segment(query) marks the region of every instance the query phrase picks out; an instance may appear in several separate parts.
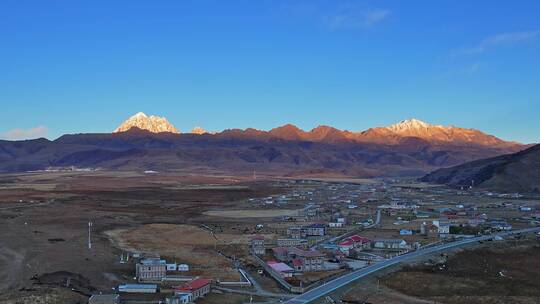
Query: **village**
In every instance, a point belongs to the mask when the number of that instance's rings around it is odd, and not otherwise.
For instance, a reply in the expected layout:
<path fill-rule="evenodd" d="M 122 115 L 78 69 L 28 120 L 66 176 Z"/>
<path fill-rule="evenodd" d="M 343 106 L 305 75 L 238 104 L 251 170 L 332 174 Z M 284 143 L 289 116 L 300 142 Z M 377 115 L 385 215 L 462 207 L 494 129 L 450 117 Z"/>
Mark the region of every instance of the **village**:
<path fill-rule="evenodd" d="M 206 299 L 211 292 L 221 298 L 231 294 L 247 295 L 260 301 L 284 300 L 312 289 L 340 276 L 409 252 L 465 238 L 540 225 L 540 207 L 535 198 L 516 193 L 504 194 L 468 189 L 454 189 L 400 180 L 374 180 L 354 182 L 341 182 L 318 180 L 289 180 L 281 179 L 272 182 L 287 191 L 281 194 L 246 199 L 241 205 L 243 210 L 209 210 L 210 219 L 200 223 L 197 229 L 216 238 L 215 253 L 229 262 L 230 269 L 237 272 L 236 280 L 214 276 L 211 272 L 199 273 L 191 271 L 202 266 L 165 258 L 162 252 L 149 252 L 145 250 L 122 252 L 119 261 L 132 271 L 124 277 L 130 279 L 114 288 L 114 292 L 95 292 L 89 299 L 89 304 L 135 303 L 140 300 L 171 304 L 188 303 L 215 303 Z M 243 219 L 233 218 L 248 227 L 235 232 L 242 234 L 242 241 L 227 244 L 223 241 L 217 241 L 224 230 L 234 229 L 229 217 L 235 213 L 246 215 Z M 235 251 L 225 250 L 232 245 Z"/>

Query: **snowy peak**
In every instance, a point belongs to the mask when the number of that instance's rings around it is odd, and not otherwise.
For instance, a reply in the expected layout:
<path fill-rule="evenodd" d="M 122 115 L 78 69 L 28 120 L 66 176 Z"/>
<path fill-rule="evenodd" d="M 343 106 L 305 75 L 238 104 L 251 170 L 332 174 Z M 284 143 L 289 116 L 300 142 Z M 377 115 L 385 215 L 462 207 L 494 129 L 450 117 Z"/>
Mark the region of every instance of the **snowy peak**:
<path fill-rule="evenodd" d="M 323 125 L 306 132 L 293 124 L 288 124 L 266 131 L 262 131 L 249 128 L 244 130 L 236 129 L 228 130 L 218 133 L 211 133 L 200 127 L 193 128 L 190 133 L 195 134 L 214 134 L 218 136 L 222 136 L 268 140 L 273 138 L 294 141 L 305 141 L 329 143 L 373 143 L 389 145 L 396 145 L 410 142 L 419 143 L 416 139 L 438 145 L 449 145 L 466 146 L 477 145 L 491 147 L 515 147 L 521 145 L 518 143 L 505 141 L 477 130 L 456 127 L 430 124 L 417 119 L 411 118 L 389 126 L 371 128 L 360 132 L 352 132 Z M 148 116 L 140 111 L 122 123 L 114 132 L 125 132 L 132 128 L 137 128 L 155 133 L 167 132 L 180 133 L 177 129 L 164 118 L 156 116 Z"/>
<path fill-rule="evenodd" d="M 506 142 L 491 135 L 486 134 L 478 130 L 462 128 L 451 126 L 435 125 L 427 123 L 417 119 L 407 119 L 396 124 L 381 128 L 375 128 L 387 132 L 388 132 L 397 137 L 414 137 L 419 138 L 433 142 L 441 142 L 459 144 L 473 144 L 500 146 L 514 145 L 516 143 Z"/>
<path fill-rule="evenodd" d="M 192 134 L 196 134 L 200 135 L 208 133 L 209 132 L 204 129 L 205 128 L 200 127 L 196 126 L 198 127 L 194 127 L 191 131 Z"/>
<path fill-rule="evenodd" d="M 410 119 L 404 120 L 396 124 L 392 125 L 388 127 L 387 128 L 395 132 L 400 132 L 406 130 L 413 130 L 424 129 L 434 126 L 432 125 L 417 119 L 412 118 L 414 119 Z"/>
<path fill-rule="evenodd" d="M 138 112 L 122 123 L 114 132 L 115 133 L 124 132 L 130 129 L 135 127 L 140 129 L 149 131 L 153 133 L 169 132 L 172 133 L 180 133 L 172 124 L 168 122 L 166 118 L 152 115 L 148 116 L 142 112 Z"/>
<path fill-rule="evenodd" d="M 146 114 L 142 112 L 139 112 L 137 113 L 130 118 L 147 118 L 147 115 Z"/>

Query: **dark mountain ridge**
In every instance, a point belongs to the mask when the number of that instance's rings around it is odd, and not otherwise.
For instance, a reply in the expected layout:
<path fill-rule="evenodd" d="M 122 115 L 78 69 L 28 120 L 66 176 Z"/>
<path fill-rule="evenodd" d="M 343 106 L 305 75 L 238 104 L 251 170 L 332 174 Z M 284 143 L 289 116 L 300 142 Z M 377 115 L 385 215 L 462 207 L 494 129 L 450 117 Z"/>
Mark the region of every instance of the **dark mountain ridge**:
<path fill-rule="evenodd" d="M 133 127 L 126 132 L 98 134 L 78 134 L 64 135 L 53 141 L 42 139 L 23 141 L 0 141 L 0 172 L 15 172 L 44 169 L 48 167 L 69 166 L 125 170 L 157 170 L 162 171 L 221 170 L 229 172 L 244 173 L 256 170 L 279 175 L 317 170 L 335 174 L 370 177 L 377 176 L 418 175 L 438 168 L 460 164 L 467 161 L 518 151 L 526 147 L 520 144 L 501 141 L 493 146 L 474 142 L 430 140 L 412 136 L 393 137 L 386 141 L 382 138 L 360 141 L 343 134 L 353 134 L 324 125 L 307 132 L 289 124 L 269 131 L 233 129 L 214 134 L 199 134 L 153 133 Z"/>
<path fill-rule="evenodd" d="M 430 173 L 423 177 L 421 181 L 445 184 L 457 187 L 468 187 L 472 186 L 508 192 L 540 192 L 540 145 L 536 145 L 527 149 L 511 154 L 507 154 L 485 159 L 468 162 L 454 167 L 440 169 Z"/>

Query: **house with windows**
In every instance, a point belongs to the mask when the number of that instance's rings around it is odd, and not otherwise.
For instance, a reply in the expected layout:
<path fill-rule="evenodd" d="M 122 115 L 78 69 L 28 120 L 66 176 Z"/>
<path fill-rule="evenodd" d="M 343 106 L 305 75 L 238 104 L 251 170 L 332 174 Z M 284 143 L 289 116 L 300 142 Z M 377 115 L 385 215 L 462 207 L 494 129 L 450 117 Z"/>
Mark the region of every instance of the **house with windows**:
<path fill-rule="evenodd" d="M 304 232 L 306 236 L 324 236 L 326 233 L 326 225 L 322 223 L 314 223 L 314 224 L 303 226 L 302 229 Z"/>
<path fill-rule="evenodd" d="M 305 247 L 308 245 L 308 241 L 306 239 L 286 238 L 280 238 L 276 240 L 276 242 L 278 247 Z"/>
<path fill-rule="evenodd" d="M 440 220 L 436 220 L 432 221 L 433 225 L 435 225 L 438 229 L 439 236 L 440 235 L 445 235 L 450 233 L 450 221 L 447 219 L 438 219 Z"/>
<path fill-rule="evenodd" d="M 379 238 L 373 240 L 373 247 L 377 249 L 407 249 L 407 244 L 405 240 L 401 239 L 385 239 Z"/>
<path fill-rule="evenodd" d="M 288 252 L 288 256 L 291 261 L 295 270 L 300 272 L 304 272 L 319 271 L 324 270 L 324 260 L 326 259 L 326 255 L 318 251 L 314 250 L 303 250 L 295 247 L 291 247 Z"/>
<path fill-rule="evenodd" d="M 264 255 L 266 251 L 265 246 L 265 241 L 264 237 L 260 235 L 255 235 L 257 236 L 252 237 L 251 242 L 251 248 L 252 252 L 256 255 Z"/>
<path fill-rule="evenodd" d="M 166 261 L 162 259 L 158 258 L 148 258 L 142 260 L 136 264 L 136 277 L 139 282 L 146 281 L 160 281 L 166 276 L 167 266 Z"/>
<path fill-rule="evenodd" d="M 306 236 L 303 229 L 300 227 L 291 227 L 287 229 L 287 235 L 289 238 L 296 239 L 301 239 L 305 237 L 307 237 Z"/>
<path fill-rule="evenodd" d="M 370 239 L 357 235 L 353 235 L 345 239 L 350 241 L 353 242 L 355 250 L 356 249 L 366 249 L 370 247 L 370 243 L 371 243 Z"/>

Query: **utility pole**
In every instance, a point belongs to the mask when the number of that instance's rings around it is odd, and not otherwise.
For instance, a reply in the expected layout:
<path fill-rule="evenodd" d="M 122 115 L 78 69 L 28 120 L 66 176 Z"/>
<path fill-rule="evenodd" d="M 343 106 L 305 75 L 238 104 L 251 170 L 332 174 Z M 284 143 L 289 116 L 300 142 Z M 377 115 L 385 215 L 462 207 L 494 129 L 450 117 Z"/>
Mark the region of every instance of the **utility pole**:
<path fill-rule="evenodd" d="M 92 246 L 91 241 L 91 228 L 93 224 L 89 219 L 88 226 L 88 249 L 91 249 Z"/>

